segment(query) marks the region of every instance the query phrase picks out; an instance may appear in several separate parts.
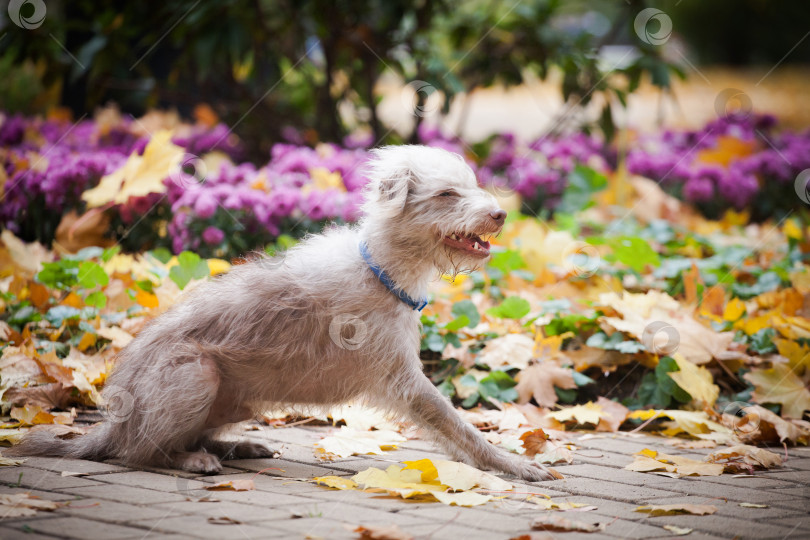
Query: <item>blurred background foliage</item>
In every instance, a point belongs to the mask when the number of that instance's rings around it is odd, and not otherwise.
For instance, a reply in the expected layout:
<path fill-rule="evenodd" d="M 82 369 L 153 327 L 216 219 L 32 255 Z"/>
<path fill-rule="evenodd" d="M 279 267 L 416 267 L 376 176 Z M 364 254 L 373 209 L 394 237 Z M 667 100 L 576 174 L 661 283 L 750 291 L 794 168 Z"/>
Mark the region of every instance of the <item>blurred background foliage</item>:
<path fill-rule="evenodd" d="M 196 104 L 207 103 L 248 145 L 250 159 L 264 160 L 272 144 L 284 138 L 284 127 L 294 125 L 306 142 L 337 141 L 358 127 L 369 128 L 376 143 L 415 140 L 419 114 L 410 134 L 393 131 L 379 119 L 377 86 L 382 77 L 398 76 L 401 82 L 424 81 L 416 93 L 417 107 L 438 90 L 445 114 L 456 99 L 480 87 L 520 85 L 529 78 L 545 80 L 553 68 L 560 68 L 562 92 L 569 109 L 584 106 L 600 95 L 605 108 L 595 126 L 570 125 L 565 121 L 557 122 L 558 130 L 599 128 L 610 140 L 614 130 L 612 108 L 624 106 L 626 97 L 645 76 L 666 91 L 673 75 L 683 76 L 681 68 L 658 47 L 641 42 L 633 33 L 633 17 L 647 5 L 665 10 L 683 37 L 697 49 L 701 61 L 716 63 L 775 63 L 801 37 L 804 1 L 727 0 L 668 2 L 640 2 L 532 0 L 510 2 L 443 0 L 253 0 L 134 2 L 106 0 L 47 1 L 47 17 L 40 28 L 25 31 L 4 19 L 0 44 L 0 108 L 32 114 L 62 103 L 78 114 L 114 101 L 126 112 L 137 116 L 152 108 L 175 108 L 188 117 Z M 790 62 L 808 61 L 807 48 L 790 55 Z M 467 116 L 461 114 L 459 132 Z"/>

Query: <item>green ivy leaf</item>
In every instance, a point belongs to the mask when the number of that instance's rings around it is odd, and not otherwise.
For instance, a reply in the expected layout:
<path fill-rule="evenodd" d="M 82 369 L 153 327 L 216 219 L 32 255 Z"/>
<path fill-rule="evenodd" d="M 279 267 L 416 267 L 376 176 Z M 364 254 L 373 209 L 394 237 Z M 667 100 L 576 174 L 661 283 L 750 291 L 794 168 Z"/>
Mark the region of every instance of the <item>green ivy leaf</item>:
<path fill-rule="evenodd" d="M 41 271 L 36 276 L 37 281 L 46 286 L 62 290 L 68 290 L 78 283 L 79 262 L 67 259 L 63 259 L 53 262 L 45 262 Z"/>
<path fill-rule="evenodd" d="M 661 262 L 659 255 L 643 238 L 626 236 L 610 240 L 610 244 L 613 250 L 613 255 L 617 261 L 622 263 L 639 273 L 643 271 L 647 264 L 656 267 L 660 266 Z"/>
<path fill-rule="evenodd" d="M 105 307 L 107 302 L 107 298 L 105 294 L 101 291 L 97 291 L 92 293 L 85 298 L 85 302 L 88 306 L 92 306 L 101 309 Z"/>
<path fill-rule="evenodd" d="M 522 298 L 515 296 L 507 298 L 499 305 L 486 311 L 489 315 L 501 318 L 519 319 L 528 314 L 530 310 L 530 306 L 529 302 Z"/>
<path fill-rule="evenodd" d="M 55 327 L 60 327 L 65 320 L 71 320 L 80 318 L 82 311 L 74 307 L 61 305 L 57 306 L 51 307 L 45 315 L 46 320 Z"/>
<path fill-rule="evenodd" d="M 776 335 L 776 330 L 773 328 L 764 328 L 749 337 L 748 346 L 751 350 L 760 355 L 775 352 L 777 349 L 772 340 Z"/>
<path fill-rule="evenodd" d="M 449 322 L 445 325 L 445 329 L 452 332 L 469 325 L 470 321 L 469 317 L 465 315 L 462 315 Z"/>
<path fill-rule="evenodd" d="M 172 254 L 167 248 L 163 247 L 158 247 L 148 253 L 160 262 L 164 264 L 168 263 L 172 259 Z"/>
<path fill-rule="evenodd" d="M 476 306 L 471 300 L 465 299 L 453 304 L 451 311 L 456 317 L 466 316 L 468 320 L 467 326 L 474 327 L 478 325 L 480 321 L 480 315 Z"/>
<path fill-rule="evenodd" d="M 120 245 L 116 245 L 112 247 L 105 250 L 101 256 L 102 261 L 106 263 L 110 261 L 115 255 L 119 253 L 121 249 Z"/>
<path fill-rule="evenodd" d="M 607 186 L 607 178 L 603 175 L 590 168 L 580 165 L 576 165 L 574 169 L 568 176 L 568 183 L 559 204 L 555 207 L 555 211 L 570 214 L 574 214 L 586 208 L 592 204 L 593 195 Z"/>
<path fill-rule="evenodd" d="M 80 285 L 86 289 L 91 289 L 99 285 L 102 286 L 106 286 L 109 282 L 109 277 L 102 267 L 96 263 L 91 261 L 82 261 L 79 267 L 77 278 Z"/>
<path fill-rule="evenodd" d="M 174 266 L 170 269 L 169 276 L 178 286 L 181 290 L 185 288 L 192 279 L 201 279 L 207 276 L 210 272 L 207 261 L 203 260 L 196 253 L 185 251 L 177 255 L 178 265 Z"/>
<path fill-rule="evenodd" d="M 489 266 L 500 270 L 503 274 L 507 274 L 511 271 L 525 268 L 525 263 L 520 253 L 515 250 L 507 250 L 499 252 L 494 252 L 489 262 Z"/>

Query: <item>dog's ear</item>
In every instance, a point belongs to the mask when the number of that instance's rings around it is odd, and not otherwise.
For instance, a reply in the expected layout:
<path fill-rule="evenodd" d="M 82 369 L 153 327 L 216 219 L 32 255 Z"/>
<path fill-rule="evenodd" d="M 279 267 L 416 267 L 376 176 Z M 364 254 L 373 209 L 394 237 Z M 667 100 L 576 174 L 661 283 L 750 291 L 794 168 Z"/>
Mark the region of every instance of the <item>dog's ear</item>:
<path fill-rule="evenodd" d="M 392 175 L 380 179 L 378 185 L 379 201 L 382 205 L 387 206 L 390 210 L 399 212 L 403 210 L 407 201 L 407 198 L 412 189 L 415 179 L 413 173 L 409 170 L 404 170 Z"/>
<path fill-rule="evenodd" d="M 366 188 L 366 204 L 364 210 L 367 215 L 382 215 L 392 217 L 401 213 L 405 209 L 409 194 L 415 190 L 417 182 L 417 176 L 413 169 L 413 164 L 407 146 L 398 147 L 394 146 L 390 146 L 372 150 L 373 159 L 366 164 L 366 170 L 370 181 Z"/>

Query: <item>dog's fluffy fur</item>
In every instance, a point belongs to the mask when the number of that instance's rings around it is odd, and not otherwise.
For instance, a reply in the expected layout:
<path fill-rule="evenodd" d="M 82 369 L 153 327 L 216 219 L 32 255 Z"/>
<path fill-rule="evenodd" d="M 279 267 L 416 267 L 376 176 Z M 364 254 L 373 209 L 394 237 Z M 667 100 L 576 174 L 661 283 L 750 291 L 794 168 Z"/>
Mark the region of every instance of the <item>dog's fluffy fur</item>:
<path fill-rule="evenodd" d="M 474 174 L 460 156 L 438 149 L 416 146 L 378 148 L 370 165 L 364 216 L 358 226 L 333 228 L 323 234 L 311 236 L 278 258 L 263 258 L 233 268 L 226 274 L 194 288 L 185 298 L 151 323 L 123 350 L 103 392 L 107 404 L 106 420 L 84 436 L 63 440 L 46 431 L 31 432 L 12 452 L 17 455 L 57 455 L 89 459 L 115 458 L 127 464 L 156 464 L 212 474 L 221 470 L 219 458 L 270 457 L 274 451 L 258 443 L 227 443 L 215 437 L 219 428 L 251 418 L 257 412 L 289 404 L 325 406 L 357 399 L 392 412 L 427 429 L 452 457 L 481 467 L 499 470 L 532 481 L 550 478 L 544 467 L 495 448 L 461 418 L 423 373 L 419 356 L 420 332 L 419 314 L 393 295 L 370 270 L 359 252 L 358 243 L 365 240 L 372 259 L 412 298 L 424 297 L 429 280 L 439 272 L 454 273 L 479 267 L 489 253 L 453 239 L 466 235 L 484 236 L 499 233 L 505 215 L 491 195 L 478 187 Z"/>

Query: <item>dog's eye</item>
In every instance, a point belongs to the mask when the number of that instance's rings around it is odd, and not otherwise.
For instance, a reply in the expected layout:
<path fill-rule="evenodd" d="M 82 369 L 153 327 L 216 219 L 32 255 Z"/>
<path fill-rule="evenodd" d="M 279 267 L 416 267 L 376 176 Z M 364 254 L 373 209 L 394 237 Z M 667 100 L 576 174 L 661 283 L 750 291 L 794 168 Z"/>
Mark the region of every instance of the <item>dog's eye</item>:
<path fill-rule="evenodd" d="M 440 193 L 439 194 L 440 197 L 444 197 L 457 196 L 457 194 L 456 192 L 451 190 L 447 190 Z"/>

